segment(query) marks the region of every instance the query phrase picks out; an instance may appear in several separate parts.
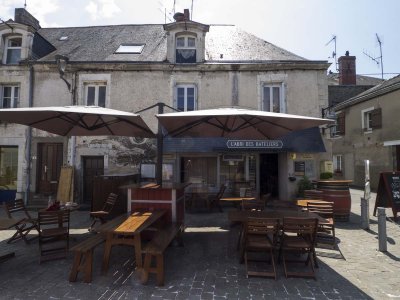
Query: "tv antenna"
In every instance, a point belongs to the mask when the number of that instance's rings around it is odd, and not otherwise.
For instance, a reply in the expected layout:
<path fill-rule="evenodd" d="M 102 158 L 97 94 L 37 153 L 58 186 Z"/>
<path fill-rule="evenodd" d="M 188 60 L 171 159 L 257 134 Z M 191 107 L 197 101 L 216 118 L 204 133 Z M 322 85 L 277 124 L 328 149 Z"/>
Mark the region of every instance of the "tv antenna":
<path fill-rule="evenodd" d="M 332 56 L 328 58 L 333 58 L 335 61 L 335 65 L 336 71 L 338 71 L 337 58 L 337 52 L 336 48 L 337 44 L 337 36 L 335 35 L 333 35 L 331 39 L 331 40 L 328 41 L 325 45 L 325 46 L 329 45 L 333 40 L 334 44 L 334 51 L 332 52 Z"/>
<path fill-rule="evenodd" d="M 25 0 L 24 6 L 25 10 L 27 6 L 26 1 L 27 0 Z"/>
<path fill-rule="evenodd" d="M 376 57 L 373 57 L 373 56 L 369 54 L 364 51 L 363 52 L 364 54 L 376 63 L 376 64 L 381 66 L 381 76 L 382 80 L 384 79 L 383 76 L 383 60 L 382 47 L 382 43 L 381 39 L 377 33 L 376 34 L 377 42 L 378 42 L 380 50 L 380 56 Z"/>
<path fill-rule="evenodd" d="M 167 11 L 167 8 L 163 5 L 164 4 L 160 2 L 162 1 L 158 1 L 158 2 L 160 6 L 158 9 L 164 16 L 164 22 L 166 25 L 167 21 L 167 20 L 172 23 L 173 22 L 171 18 L 173 15 L 174 14 L 170 11 Z"/>

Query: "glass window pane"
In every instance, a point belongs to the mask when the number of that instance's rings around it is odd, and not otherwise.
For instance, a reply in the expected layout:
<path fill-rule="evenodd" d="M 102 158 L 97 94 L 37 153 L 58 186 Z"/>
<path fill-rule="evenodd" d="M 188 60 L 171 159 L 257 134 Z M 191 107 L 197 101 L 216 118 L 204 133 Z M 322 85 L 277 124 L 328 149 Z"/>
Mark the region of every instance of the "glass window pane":
<path fill-rule="evenodd" d="M 106 97 L 106 86 L 100 86 L 99 89 L 98 102 L 98 106 L 105 107 Z"/>
<path fill-rule="evenodd" d="M 270 87 L 264 86 L 263 90 L 263 100 L 262 109 L 265 111 L 270 111 Z"/>
<path fill-rule="evenodd" d="M 183 88 L 177 88 L 177 109 L 183 111 L 185 110 L 185 89 Z"/>
<path fill-rule="evenodd" d="M 6 98 L 11 98 L 11 87 L 4 87 L 3 90 L 3 97 Z"/>
<path fill-rule="evenodd" d="M 184 37 L 181 37 L 177 38 L 176 42 L 176 46 L 179 47 L 185 47 L 185 41 Z"/>
<path fill-rule="evenodd" d="M 16 38 L 12 39 L 9 39 L 8 42 L 8 47 L 21 47 L 22 43 L 22 39 L 20 38 Z"/>
<path fill-rule="evenodd" d="M 90 106 L 95 105 L 95 87 L 93 86 L 88 86 L 87 89 L 87 98 L 86 105 Z"/>
<path fill-rule="evenodd" d="M 194 88 L 187 88 L 187 111 L 193 111 L 195 108 L 195 97 L 194 92 L 195 94 Z"/>
<path fill-rule="evenodd" d="M 7 52 L 7 56 L 6 63 L 9 64 L 13 64 L 18 63 L 21 57 L 21 49 L 8 49 Z"/>
<path fill-rule="evenodd" d="M 280 111 L 280 88 L 278 87 L 274 87 L 272 88 L 273 94 L 273 112 L 275 112 L 279 113 Z"/>
<path fill-rule="evenodd" d="M 14 92 L 13 107 L 15 108 L 17 107 L 19 96 L 19 87 L 14 87 Z"/>
<path fill-rule="evenodd" d="M 18 147 L 0 147 L 0 185 L 8 188 L 9 189 L 16 189 L 17 180 L 18 160 Z"/>
<path fill-rule="evenodd" d="M 186 46 L 191 47 L 195 47 L 195 38 L 188 38 L 188 45 Z"/>

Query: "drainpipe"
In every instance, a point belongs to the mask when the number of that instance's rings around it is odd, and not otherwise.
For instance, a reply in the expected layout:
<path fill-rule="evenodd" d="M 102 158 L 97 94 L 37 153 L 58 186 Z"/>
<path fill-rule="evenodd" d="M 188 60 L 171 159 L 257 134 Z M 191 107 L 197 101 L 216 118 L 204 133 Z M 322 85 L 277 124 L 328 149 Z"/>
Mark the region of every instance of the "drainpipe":
<path fill-rule="evenodd" d="M 76 136 L 71 136 L 70 141 L 70 148 L 71 158 L 70 165 L 75 168 L 75 163 L 76 149 L 75 151 L 76 143 Z M 75 85 L 76 77 L 76 72 L 74 72 L 72 76 L 71 84 L 71 104 L 72 106 L 76 105 L 76 101 L 75 97 L 76 91 L 76 83 Z"/>
<path fill-rule="evenodd" d="M 26 150 L 25 152 L 27 165 L 26 172 L 26 188 L 24 198 L 24 202 L 26 206 L 28 203 L 30 193 L 31 175 L 31 167 L 32 161 L 31 156 L 32 148 L 31 150 L 32 136 L 32 128 L 29 126 L 27 130 Z M 33 107 L 33 102 L 34 80 L 34 70 L 33 65 L 29 64 L 29 86 L 28 103 L 28 107 Z"/>

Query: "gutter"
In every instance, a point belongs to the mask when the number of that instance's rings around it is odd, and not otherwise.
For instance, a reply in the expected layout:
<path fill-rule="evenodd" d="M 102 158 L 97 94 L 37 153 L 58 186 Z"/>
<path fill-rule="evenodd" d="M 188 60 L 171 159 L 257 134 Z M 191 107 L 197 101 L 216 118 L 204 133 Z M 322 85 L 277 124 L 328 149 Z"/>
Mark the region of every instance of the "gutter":
<path fill-rule="evenodd" d="M 32 142 L 32 128 L 28 125 L 27 132 L 26 149 L 25 154 L 25 158 L 27 163 L 26 174 L 26 188 L 24 198 L 24 202 L 26 206 L 28 203 L 30 193 L 31 177 L 31 168 L 32 160 L 31 162 Z M 29 67 L 29 86 L 28 103 L 28 107 L 33 107 L 33 103 L 34 81 L 34 69 L 32 64 L 30 64 Z"/>

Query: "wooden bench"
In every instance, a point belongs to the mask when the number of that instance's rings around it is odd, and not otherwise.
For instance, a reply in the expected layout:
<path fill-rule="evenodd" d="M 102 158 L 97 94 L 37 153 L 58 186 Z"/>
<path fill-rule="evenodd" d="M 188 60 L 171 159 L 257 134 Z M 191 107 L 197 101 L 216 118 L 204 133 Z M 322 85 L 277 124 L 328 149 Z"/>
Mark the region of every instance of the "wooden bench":
<path fill-rule="evenodd" d="M 105 241 L 105 237 L 101 234 L 97 234 L 90 237 L 78 244 L 72 247 L 70 250 L 75 252 L 74 260 L 72 268 L 70 273 L 69 280 L 71 282 L 75 282 L 77 278 L 78 272 L 82 271 L 84 275 L 84 283 L 90 283 L 92 279 L 93 254 L 94 248 L 99 245 Z"/>
<path fill-rule="evenodd" d="M 141 284 L 146 284 L 149 277 L 149 273 L 154 273 L 157 277 L 157 285 L 161 286 L 164 285 L 164 259 L 163 255 L 165 250 L 172 241 L 176 238 L 178 239 L 180 245 L 182 245 L 181 233 L 183 232 L 183 224 L 172 224 L 158 231 L 157 232 L 152 240 L 142 249 L 142 253 L 145 255 L 144 262 L 141 279 Z M 156 260 L 156 264 L 153 268 L 152 263 L 153 258 L 157 259 Z"/>

